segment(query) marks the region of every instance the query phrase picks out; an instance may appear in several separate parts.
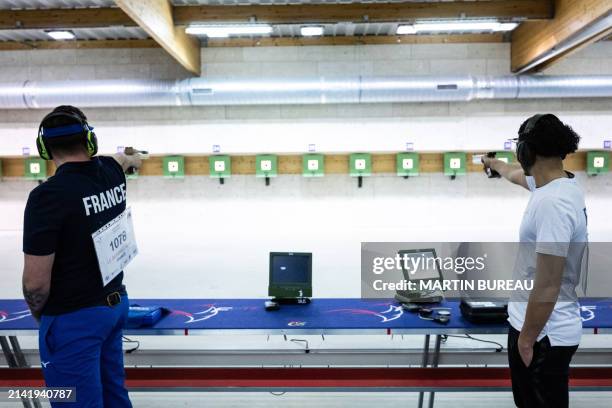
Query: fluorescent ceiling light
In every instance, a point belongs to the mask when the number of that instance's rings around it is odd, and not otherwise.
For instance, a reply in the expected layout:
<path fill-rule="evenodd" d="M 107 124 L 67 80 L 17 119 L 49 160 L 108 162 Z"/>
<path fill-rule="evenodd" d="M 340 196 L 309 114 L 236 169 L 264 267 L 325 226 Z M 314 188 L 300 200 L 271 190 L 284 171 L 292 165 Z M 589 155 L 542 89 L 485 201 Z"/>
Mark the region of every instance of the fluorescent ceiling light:
<path fill-rule="evenodd" d="M 212 38 L 221 38 L 228 37 L 231 35 L 261 35 L 270 34 L 273 30 L 270 25 L 260 24 L 254 25 L 190 25 L 185 30 L 187 34 L 201 35 L 205 35 Z"/>
<path fill-rule="evenodd" d="M 400 25 L 397 29 L 397 34 L 414 34 L 424 32 L 492 32 L 511 31 L 517 27 L 519 23 L 503 23 L 495 21 L 450 21 L 446 22 L 419 23 L 412 25 Z"/>
<path fill-rule="evenodd" d="M 494 31 L 511 31 L 515 29 L 518 25 L 518 23 L 499 23 L 499 25 L 497 29 Z"/>
<path fill-rule="evenodd" d="M 319 36 L 323 35 L 324 31 L 324 27 L 322 26 L 304 26 L 300 28 L 300 32 L 302 36 Z"/>
<path fill-rule="evenodd" d="M 414 26 L 412 25 L 400 25 L 397 27 L 396 34 L 400 35 L 409 34 L 416 34 L 416 30 Z"/>
<path fill-rule="evenodd" d="M 47 31 L 46 34 L 56 40 L 70 40 L 75 38 L 75 36 L 73 32 L 65 30 L 60 30 L 62 31 L 57 30 L 59 31 Z"/>

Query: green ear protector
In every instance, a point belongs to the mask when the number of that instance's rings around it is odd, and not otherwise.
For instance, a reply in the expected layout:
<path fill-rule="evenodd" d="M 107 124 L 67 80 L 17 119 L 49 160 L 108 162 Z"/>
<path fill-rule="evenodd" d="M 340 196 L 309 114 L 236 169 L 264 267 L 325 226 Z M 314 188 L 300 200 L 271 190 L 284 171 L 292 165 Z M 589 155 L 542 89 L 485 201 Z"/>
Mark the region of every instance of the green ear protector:
<path fill-rule="evenodd" d="M 51 160 L 53 157 L 51 152 L 47 147 L 45 143 L 45 139 L 67 137 L 81 134 L 86 137 L 86 148 L 89 156 L 92 157 L 98 152 L 98 145 L 97 138 L 93 130 L 94 128 L 89 126 L 86 120 L 77 115 L 70 112 L 57 111 L 51 113 L 44 118 L 39 127 L 38 136 L 36 140 L 37 149 L 40 157 L 46 160 Z M 62 126 L 50 128 L 43 127 L 42 123 L 55 116 L 60 116 L 69 117 L 75 119 L 78 123 Z"/>

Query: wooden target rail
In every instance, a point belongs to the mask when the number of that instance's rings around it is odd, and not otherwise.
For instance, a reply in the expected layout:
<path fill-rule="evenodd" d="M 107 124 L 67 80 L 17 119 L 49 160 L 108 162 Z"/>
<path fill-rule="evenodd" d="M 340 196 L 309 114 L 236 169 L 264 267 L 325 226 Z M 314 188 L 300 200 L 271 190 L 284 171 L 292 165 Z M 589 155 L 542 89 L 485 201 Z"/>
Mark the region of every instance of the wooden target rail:
<path fill-rule="evenodd" d="M 372 154 L 372 174 L 394 174 L 396 170 L 396 153 L 383 153 L 381 154 Z M 185 155 L 185 176 L 196 175 L 209 175 L 209 155 Z M 325 174 L 349 174 L 349 154 L 326 154 L 324 158 L 325 162 Z M 256 167 L 255 155 L 231 155 L 231 167 L 232 175 L 254 175 Z M 278 158 L 278 174 L 302 175 L 302 155 L 296 154 L 291 155 L 281 154 Z M 420 173 L 438 173 L 443 172 L 443 153 L 420 153 Z M 1 174 L 5 177 L 24 177 L 24 157 L 9 157 L 0 159 L 2 168 Z M 163 172 L 163 155 L 152 155 L 149 159 L 145 160 L 139 174 L 143 176 L 161 176 Z M 578 152 L 567 157 L 565 161 L 566 170 L 574 171 L 584 171 L 586 167 L 586 152 Z M 468 172 L 482 172 L 482 165 L 472 163 L 472 156 L 479 153 L 467 153 L 466 163 Z M 55 170 L 53 163 L 48 161 L 47 175 L 52 175 Z"/>

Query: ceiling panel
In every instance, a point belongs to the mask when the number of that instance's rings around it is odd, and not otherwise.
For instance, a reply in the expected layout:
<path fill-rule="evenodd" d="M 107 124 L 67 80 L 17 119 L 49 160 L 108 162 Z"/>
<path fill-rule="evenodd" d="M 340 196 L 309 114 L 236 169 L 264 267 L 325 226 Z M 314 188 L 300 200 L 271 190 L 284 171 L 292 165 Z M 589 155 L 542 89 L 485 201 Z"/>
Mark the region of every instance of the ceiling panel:
<path fill-rule="evenodd" d="M 114 0 L 0 0 L 0 9 L 43 9 L 66 8 L 76 8 L 99 7 L 110 7 L 115 5 Z"/>
<path fill-rule="evenodd" d="M 102 40 L 125 39 L 145 39 L 149 37 L 146 32 L 140 28 L 136 27 L 107 27 L 103 28 L 83 28 L 70 30 L 75 34 L 77 40 Z M 45 32 L 45 30 L 37 29 L 16 29 L 12 30 L 0 30 L 0 41 L 43 41 L 52 40 Z"/>
<path fill-rule="evenodd" d="M 400 23 L 389 22 L 375 23 L 368 22 L 364 23 L 349 23 L 344 22 L 333 24 L 317 24 L 324 27 L 324 36 L 360 36 L 364 35 L 373 36 L 380 36 L 395 35 L 397 27 Z M 145 31 L 138 27 L 110 26 L 112 27 L 88 28 L 84 28 L 72 29 L 78 39 L 84 40 L 101 39 L 140 39 L 149 38 Z M 0 30 L 0 41 L 24 41 L 49 40 L 50 38 L 45 34 L 45 30 L 39 29 L 11 29 L 9 30 Z M 271 37 L 300 37 L 300 28 L 305 24 L 283 24 L 281 25 L 273 25 L 273 29 Z M 249 35 L 242 38 L 256 38 L 262 36 L 253 36 Z M 206 36 L 200 36 L 202 40 Z"/>
<path fill-rule="evenodd" d="M 114 5 L 114 0 L 0 0 L 0 9 L 41 9 L 64 8 L 109 7 Z M 321 24 L 324 28 L 324 36 L 331 36 L 394 35 L 399 24 L 390 22 L 382 23 L 360 23 L 342 22 L 334 24 Z M 101 27 L 87 29 L 81 28 L 72 30 L 78 39 L 82 40 L 109 39 L 141 39 L 149 37 L 142 29 L 135 27 Z M 297 4 L 346 3 L 357 2 L 353 0 L 170 0 L 176 5 L 237 5 L 260 4 Z M 42 29 L 11 29 L 9 30 L 0 30 L 0 41 L 23 41 L 50 40 Z M 285 24 L 273 26 L 272 37 L 299 37 L 301 24 Z M 400 2 L 404 0 L 363 0 L 360 2 L 369 3 Z M 428 0 L 433 3 L 439 0 Z M 254 36 L 247 36 L 248 39 Z"/>
<path fill-rule="evenodd" d="M 173 4 L 178 6 L 193 5 L 242 5 L 259 4 L 266 5 L 299 4 L 322 4 L 375 3 L 416 2 L 431 2 L 450 1 L 448 0 L 350 0 L 171 0 Z M 65 8 L 107 7 L 115 7 L 114 0 L 0 0 L 0 9 L 42 9 Z"/>

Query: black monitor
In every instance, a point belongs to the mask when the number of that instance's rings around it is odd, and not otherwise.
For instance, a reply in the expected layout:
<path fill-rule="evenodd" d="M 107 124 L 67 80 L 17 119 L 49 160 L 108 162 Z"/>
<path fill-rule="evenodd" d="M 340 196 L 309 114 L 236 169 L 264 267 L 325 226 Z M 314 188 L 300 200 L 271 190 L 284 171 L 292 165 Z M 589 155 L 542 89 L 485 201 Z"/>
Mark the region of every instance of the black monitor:
<path fill-rule="evenodd" d="M 269 263 L 269 284 L 268 295 L 280 299 L 303 298 L 312 297 L 312 253 L 284 252 L 271 252 Z"/>
<path fill-rule="evenodd" d="M 419 281 L 442 281 L 443 279 L 440 269 L 440 263 L 436 261 L 437 257 L 435 249 L 431 248 L 429 249 L 422 249 L 400 250 L 398 253 L 402 260 L 406 258 L 421 258 L 422 262 L 417 264 L 420 266 L 415 270 L 408 271 L 404 262 L 401 263 L 403 276 L 406 280 L 418 282 Z"/>
<path fill-rule="evenodd" d="M 398 253 L 403 262 L 401 264 L 403 277 L 406 281 L 413 282 L 419 287 L 423 283 L 428 283 L 435 287 L 436 283 L 442 284 L 443 278 L 435 249 L 430 248 L 428 249 L 422 249 L 400 250 Z M 417 289 L 415 290 L 401 290 L 397 291 L 395 296 L 396 300 L 406 303 L 420 302 L 431 303 L 440 302 L 444 297 L 443 291 L 438 289 L 426 290 Z M 407 258 L 416 258 L 418 269 L 410 271 L 406 269 L 406 265 L 403 261 Z"/>

